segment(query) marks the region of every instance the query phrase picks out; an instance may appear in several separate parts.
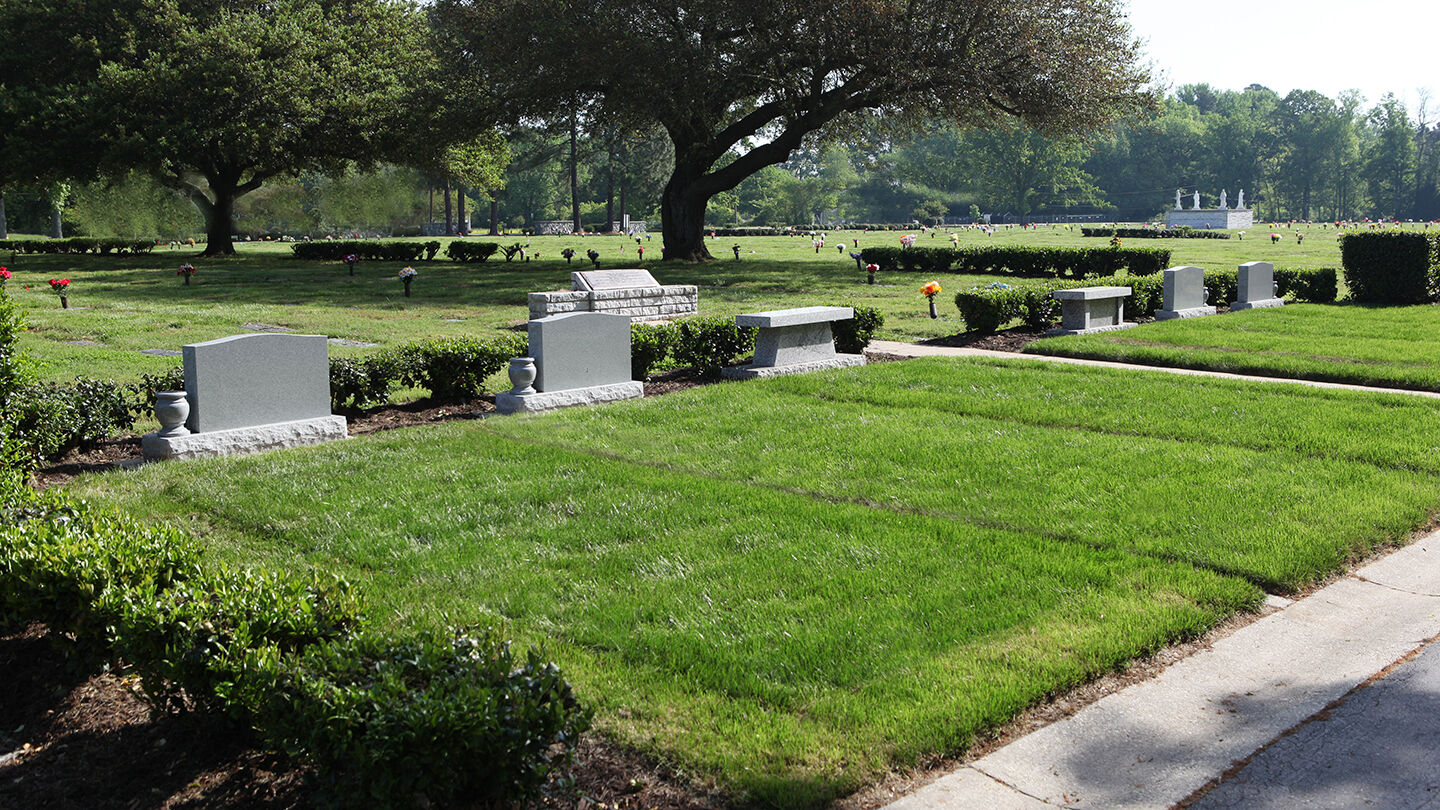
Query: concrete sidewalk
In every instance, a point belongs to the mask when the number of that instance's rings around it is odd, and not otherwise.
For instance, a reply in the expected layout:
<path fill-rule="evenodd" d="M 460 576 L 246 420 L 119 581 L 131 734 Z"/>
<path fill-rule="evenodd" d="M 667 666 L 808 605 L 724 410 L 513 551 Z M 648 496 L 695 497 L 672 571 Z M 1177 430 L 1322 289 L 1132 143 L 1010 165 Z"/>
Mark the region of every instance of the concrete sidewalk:
<path fill-rule="evenodd" d="M 1194 808 L 1440 808 L 1440 643 L 1440 533 L 1436 531 L 1295 602 L 1273 596 L 1267 602 L 1273 612 L 1148 679 L 1099 700 L 1074 715 L 1014 741 L 889 805 L 890 810 L 1042 810 L 1046 808 L 1169 808 L 1181 803 Z M 947 355 L 1028 359 L 1429 396 L 1436 394 L 1268 378 L 876 341 L 871 350 L 905 356 Z"/>

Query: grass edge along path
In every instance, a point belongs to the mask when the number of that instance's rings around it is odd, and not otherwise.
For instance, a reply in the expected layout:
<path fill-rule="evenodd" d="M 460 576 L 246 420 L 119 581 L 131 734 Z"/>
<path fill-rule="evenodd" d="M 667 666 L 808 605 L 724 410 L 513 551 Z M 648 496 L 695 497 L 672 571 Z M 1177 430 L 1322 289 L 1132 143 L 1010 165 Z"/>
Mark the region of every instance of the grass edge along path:
<path fill-rule="evenodd" d="M 1406 307 L 1367 307 L 1356 305 L 1289 304 L 1284 307 L 1144 324 L 1132 330 L 1042 339 L 1028 344 L 1022 351 L 1029 354 L 1101 360 L 1126 363 L 1400 389 L 1440 392 L 1440 346 L 1433 337 L 1440 333 L 1440 307 L 1425 305 Z"/>
<path fill-rule="evenodd" d="M 960 519 L 964 504 L 853 497 L 832 483 L 860 473 L 837 467 L 831 484 L 756 479 L 751 471 L 697 464 L 696 446 L 721 442 L 704 454 L 778 458 L 815 430 L 842 431 L 854 447 L 876 443 L 863 424 L 940 425 L 925 436 L 933 453 L 916 456 L 917 444 L 897 447 L 915 473 L 946 463 L 946 445 L 979 423 L 998 427 L 987 442 L 1015 446 L 1043 433 L 990 417 L 945 422 L 942 409 L 966 395 L 983 402 L 1008 389 L 1018 414 L 1033 421 L 1047 393 L 1016 368 L 1035 365 L 936 360 L 889 364 L 827 375 L 710 387 L 617 407 L 404 431 L 294 452 L 153 467 L 78 481 L 76 489 L 143 514 L 210 527 L 204 541 L 234 558 L 321 566 L 356 577 L 396 622 L 504 620 L 522 642 L 542 642 L 599 711 L 598 725 L 617 739 L 716 778 L 738 797 L 788 807 L 813 807 L 874 780 L 887 769 L 961 751 L 978 735 L 1044 698 L 1174 641 L 1193 636 L 1263 598 L 1253 582 L 1163 555 L 1137 554 L 1047 511 L 1035 531 Z M 1340 441 L 1340 454 L 1317 459 L 1325 468 L 1356 474 L 1348 496 L 1371 481 L 1419 481 L 1400 496 L 1384 489 L 1367 513 L 1403 512 L 1384 525 L 1346 523 L 1351 554 L 1398 537 L 1433 513 L 1435 474 L 1392 446 L 1373 459 L 1354 458 L 1354 442 Z M 1093 400 L 1137 372 L 1056 373 L 1048 395 L 1071 422 L 1043 428 L 1079 461 L 1090 438 L 1134 440 L 1074 400 Z M 1388 398 L 1321 392 L 1332 399 L 1281 399 L 1301 423 L 1319 401 L 1338 411 Z M 1258 384 L 1221 384 L 1203 389 L 1244 419 Z M 637 424 L 673 448 L 637 447 L 631 457 L 596 440 L 633 440 Z M 736 431 L 720 417 L 742 411 L 752 426 L 789 420 L 791 434 Z M 1306 473 L 1312 453 L 1278 447 L 1282 470 Z M 1258 504 L 1235 519 L 1263 522 L 1269 510 Z M 1018 450 L 991 453 L 995 466 L 1016 464 Z M 837 402 L 855 419 L 834 424 Z M 1339 431 L 1334 414 L 1312 424 Z M 1062 471 L 1071 460 L 1063 455 L 1049 463 Z M 680 418 L 688 410 L 707 428 Z M 936 382 L 959 377 L 946 392 Z"/>

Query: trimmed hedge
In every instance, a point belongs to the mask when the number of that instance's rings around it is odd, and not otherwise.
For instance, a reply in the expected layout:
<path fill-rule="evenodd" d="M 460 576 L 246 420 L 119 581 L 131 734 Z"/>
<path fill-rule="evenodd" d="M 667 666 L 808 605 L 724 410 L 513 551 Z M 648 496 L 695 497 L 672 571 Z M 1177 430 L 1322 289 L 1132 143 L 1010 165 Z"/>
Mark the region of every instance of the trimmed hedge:
<path fill-rule="evenodd" d="M 1143 228 L 1117 228 L 1113 227 L 1081 228 L 1082 236 L 1088 237 L 1123 238 L 1185 238 L 1230 239 L 1231 235 L 1224 231 L 1197 229 L 1186 226 L 1175 228 L 1157 229 Z"/>
<path fill-rule="evenodd" d="M 469 263 L 483 263 L 500 250 L 500 244 L 493 242 L 472 242 L 461 240 L 456 240 L 449 243 L 445 252 L 447 257 L 454 261 Z"/>
<path fill-rule="evenodd" d="M 720 228 L 712 228 L 708 230 L 715 238 L 723 238 L 753 236 L 791 236 L 797 233 L 796 228 L 786 227 L 752 226 L 744 227 Z"/>
<path fill-rule="evenodd" d="M 1057 281 L 999 282 L 956 293 L 955 301 L 968 330 L 983 334 L 991 334 L 1014 319 L 1021 318 L 1033 330 L 1044 329 L 1059 319 L 1060 303 L 1050 295 L 1054 290 L 1090 286 L 1091 281 Z M 1281 295 L 1289 294 L 1297 301 L 1317 303 L 1333 303 L 1336 296 L 1336 272 L 1333 268 L 1307 269 L 1275 268 L 1275 278 Z M 1116 286 L 1131 286 L 1132 294 L 1125 299 L 1125 311 L 1128 317 L 1152 317 L 1163 305 L 1163 275 L 1132 276 L 1115 277 L 1111 282 Z M 1210 305 L 1227 304 L 1238 296 L 1238 269 L 1205 271 L 1205 285 Z"/>
<path fill-rule="evenodd" d="M 199 707 L 217 711 L 257 730 L 265 742 L 315 767 L 320 801 L 328 806 L 381 808 L 509 805 L 536 795 L 550 773 L 567 762 L 590 718 L 559 670 L 532 648 L 521 663 L 497 632 L 487 629 L 477 636 L 409 635 L 393 639 L 360 631 L 365 618 L 354 588 L 339 578 L 204 565 L 196 543 L 175 529 L 143 525 L 52 493 L 34 493 L 12 477 L 0 483 L 0 624 L 46 622 L 53 638 L 94 666 L 117 655 L 140 676 L 147 697 L 159 708 Z"/>
<path fill-rule="evenodd" d="M 1403 305 L 1427 303 L 1440 300 L 1440 234 L 1377 231 L 1341 234 L 1340 241 L 1342 265 L 1352 301 L 1360 303 Z"/>
<path fill-rule="evenodd" d="M 1154 248 L 1035 248 L 1001 246 L 960 248 L 948 247 L 926 248 L 880 247 L 865 248 L 861 252 L 863 262 L 877 264 L 882 271 L 919 272 L 931 275 L 946 273 L 1032 277 L 1082 278 L 1111 276 L 1126 270 L 1131 276 L 1157 273 L 1169 266 L 1171 251 Z"/>
<path fill-rule="evenodd" d="M 70 237 L 59 239 L 19 239 L 7 241 L 5 245 L 15 252 L 26 254 L 82 254 L 86 253 L 105 254 L 143 254 L 150 253 L 156 245 L 156 239 L 140 240 L 82 237 Z"/>
<path fill-rule="evenodd" d="M 411 262 L 421 260 L 422 255 L 425 260 L 432 260 L 441 247 L 440 241 L 417 242 L 399 241 L 351 240 L 347 241 L 324 241 L 298 242 L 290 245 L 295 258 L 305 260 L 340 261 L 345 255 L 354 254 L 364 260 L 398 261 Z"/>
<path fill-rule="evenodd" d="M 648 379 L 651 372 L 671 355 L 679 334 L 678 327 L 672 323 L 636 323 L 631 326 L 631 357 L 632 379 L 643 381 Z"/>
<path fill-rule="evenodd" d="M 722 367 L 732 364 L 753 350 L 758 329 L 751 327 L 738 327 L 732 317 L 718 316 L 697 316 L 680 320 L 675 323 L 677 330 L 671 353 L 677 365 L 693 367 L 701 376 L 709 378 L 718 376 Z"/>
<path fill-rule="evenodd" d="M 675 366 L 692 367 L 702 376 L 711 377 L 718 375 L 721 368 L 734 363 L 753 350 L 757 329 L 737 327 L 733 319 L 721 316 L 701 316 L 682 319 L 669 324 L 636 324 L 632 326 L 632 377 L 638 380 L 647 379 L 652 370 L 669 361 Z M 877 308 L 863 305 L 827 304 L 831 306 L 852 306 L 854 318 L 834 322 L 832 326 L 837 353 L 861 354 L 885 320 Z"/>

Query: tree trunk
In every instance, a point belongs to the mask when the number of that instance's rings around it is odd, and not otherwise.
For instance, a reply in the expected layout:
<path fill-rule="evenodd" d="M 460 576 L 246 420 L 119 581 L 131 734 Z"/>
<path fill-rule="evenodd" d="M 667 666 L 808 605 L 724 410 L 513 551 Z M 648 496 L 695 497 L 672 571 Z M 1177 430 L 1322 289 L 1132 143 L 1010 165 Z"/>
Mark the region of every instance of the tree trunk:
<path fill-rule="evenodd" d="M 453 236 L 455 232 L 455 225 L 450 192 L 451 192 L 451 180 L 447 177 L 444 182 L 443 189 L 445 216 L 445 232 L 447 236 Z"/>
<path fill-rule="evenodd" d="M 498 205 L 498 200 L 492 192 L 490 203 L 490 220 L 489 235 L 494 236 L 499 236 Z"/>
<path fill-rule="evenodd" d="M 712 260 L 704 241 L 704 222 L 708 198 L 696 193 L 677 168 L 662 195 L 662 231 L 663 239 L 662 258 L 667 260 L 702 261 Z"/>
<path fill-rule="evenodd" d="M 236 196 L 234 186 L 217 185 L 212 184 L 211 189 L 214 200 L 206 200 L 207 206 L 199 206 L 206 220 L 207 243 L 201 256 L 227 256 L 236 254 L 232 239 L 233 227 L 233 209 Z"/>
<path fill-rule="evenodd" d="M 573 233 L 579 233 L 583 229 L 580 217 L 578 197 L 578 113 L 572 109 L 570 133 L 570 155 L 569 178 L 570 185 Z"/>
<path fill-rule="evenodd" d="M 457 226 L 458 232 L 462 235 L 468 234 L 469 229 L 469 221 L 466 214 L 465 197 L 465 188 L 463 184 L 457 184 L 456 189 L 457 217 Z"/>
<path fill-rule="evenodd" d="M 434 186 L 433 181 L 427 184 L 428 188 L 428 199 L 427 220 L 427 224 L 434 222 Z"/>
<path fill-rule="evenodd" d="M 4 194 L 3 189 L 0 189 L 0 239 L 9 239 L 8 229 L 8 225 L 5 213 L 4 198 Z"/>
<path fill-rule="evenodd" d="M 53 206 L 51 210 L 51 229 L 50 238 L 57 239 L 63 238 L 62 219 L 62 212 L 59 206 Z"/>

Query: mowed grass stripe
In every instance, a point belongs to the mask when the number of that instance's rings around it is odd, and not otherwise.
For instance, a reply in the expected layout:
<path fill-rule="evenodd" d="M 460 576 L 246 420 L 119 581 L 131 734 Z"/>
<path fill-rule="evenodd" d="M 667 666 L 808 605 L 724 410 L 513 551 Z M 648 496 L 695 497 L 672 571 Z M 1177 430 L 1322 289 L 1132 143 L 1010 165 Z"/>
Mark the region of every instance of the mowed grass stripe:
<path fill-rule="evenodd" d="M 1440 392 L 1440 306 L 1384 307 L 1312 304 L 1153 323 L 1121 332 L 1047 339 L 1027 345 L 1025 352 L 1273 376 Z"/>
<path fill-rule="evenodd" d="M 225 556 L 287 566 L 312 565 L 356 577 L 394 624 L 506 620 L 523 641 L 543 642 L 601 711 L 601 725 L 634 744 L 713 774 L 739 792 L 783 806 L 811 806 L 854 788 L 890 767 L 962 748 L 978 733 L 1053 691 L 1078 683 L 1138 654 L 1203 630 L 1230 613 L 1256 603 L 1261 593 L 1243 581 L 1182 565 L 937 518 L 828 502 L 495 435 L 472 424 L 372 436 L 301 452 L 153 467 L 89 482 L 156 516 L 204 515 L 210 544 Z"/>
<path fill-rule="evenodd" d="M 885 407 L 821 398 L 855 386 L 887 391 L 886 375 L 923 379 L 950 371 L 994 382 L 1015 394 L 1046 383 L 1062 393 L 1077 387 L 1170 385 L 1161 375 L 1063 373 L 1048 383 L 1010 368 L 984 364 L 912 362 L 824 375 L 802 382 L 778 380 L 692 390 L 624 408 L 575 411 L 542 418 L 546 428 L 536 433 L 527 420 L 489 421 L 485 430 L 673 467 L 715 478 L 942 516 L 1154 556 L 1233 573 L 1277 591 L 1293 591 L 1340 569 L 1346 561 L 1423 524 L 1435 510 L 1437 477 L 1279 447 L 1259 448 L 1210 443 L 1207 439 L 1120 435 L 1088 428 L 1083 411 L 1059 407 L 1071 420 L 1058 427 L 914 407 Z M 1278 397 L 1274 402 L 1241 385 L 1227 391 L 1236 431 L 1252 430 L 1252 415 L 1270 410 L 1264 421 L 1292 421 L 1331 431 L 1345 401 L 1328 415 L 1309 399 Z M 1433 420 L 1410 437 L 1417 448 L 1437 445 L 1440 423 Z M 1351 394 L 1349 409 L 1375 409 L 1373 398 Z M 1223 384 L 1213 391 L 1216 403 L 1227 398 Z M 1165 402 L 1152 392 L 1152 413 Z M 1403 465 L 1413 460 L 1401 453 L 1393 462 Z"/>

